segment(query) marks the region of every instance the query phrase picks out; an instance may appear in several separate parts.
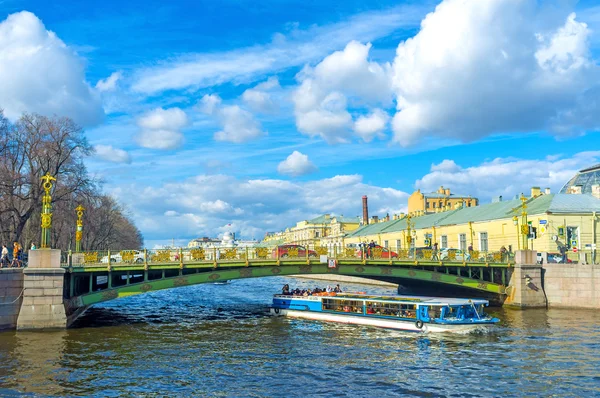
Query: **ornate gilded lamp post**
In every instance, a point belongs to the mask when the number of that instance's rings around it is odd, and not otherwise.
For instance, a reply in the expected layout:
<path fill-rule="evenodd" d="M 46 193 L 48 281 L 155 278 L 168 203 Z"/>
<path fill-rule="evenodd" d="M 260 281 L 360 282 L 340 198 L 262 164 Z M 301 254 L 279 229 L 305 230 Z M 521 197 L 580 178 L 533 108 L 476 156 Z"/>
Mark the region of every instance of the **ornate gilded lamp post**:
<path fill-rule="evenodd" d="M 411 215 L 409 212 L 406 217 L 407 229 L 406 242 L 408 250 L 408 254 L 410 258 L 411 255 L 412 243 L 412 237 L 411 230 L 413 225 L 411 219 Z"/>
<path fill-rule="evenodd" d="M 43 184 L 42 186 L 45 191 L 42 201 L 43 206 L 41 216 L 41 248 L 50 248 L 50 242 L 52 219 L 52 199 L 50 193 L 53 186 L 52 181 L 56 181 L 56 179 L 48 173 L 45 176 L 41 177 Z"/>
<path fill-rule="evenodd" d="M 529 226 L 527 220 L 527 212 L 526 210 L 527 206 L 526 204 L 527 198 L 523 196 L 521 196 L 522 205 L 521 222 L 522 247 L 525 250 L 529 249 L 528 248 L 528 243 L 527 241 L 529 233 Z"/>
<path fill-rule="evenodd" d="M 76 228 L 75 241 L 76 239 L 75 252 L 77 253 L 81 252 L 81 243 L 83 232 L 83 218 L 82 220 L 84 210 L 86 209 L 82 206 L 80 205 L 74 210 L 76 210 L 77 218 Z"/>

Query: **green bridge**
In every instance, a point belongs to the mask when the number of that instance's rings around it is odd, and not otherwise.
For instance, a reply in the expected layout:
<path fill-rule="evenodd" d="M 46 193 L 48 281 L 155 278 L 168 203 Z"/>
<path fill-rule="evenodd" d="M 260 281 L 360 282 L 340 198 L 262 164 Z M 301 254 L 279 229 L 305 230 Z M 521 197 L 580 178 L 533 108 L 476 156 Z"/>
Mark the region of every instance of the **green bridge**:
<path fill-rule="evenodd" d="M 280 256 L 262 248 L 206 253 L 201 249 L 189 249 L 147 251 L 93 252 L 72 254 L 63 259 L 62 266 L 65 270 L 64 297 L 68 313 L 80 308 L 115 299 L 159 290 L 199 284 L 247 278 L 280 276 L 325 274 L 355 276 L 380 280 L 410 282 L 460 288 L 497 297 L 501 301 L 507 294 L 507 286 L 513 271 L 513 264 L 506 262 L 489 262 L 485 260 L 501 260 L 497 254 L 479 254 L 471 261 L 459 261 L 455 258 L 441 260 L 423 257 L 415 259 L 406 257 L 407 253 L 391 258 L 384 258 L 385 253 L 375 253 L 371 257 L 362 255 L 357 257 L 354 253 L 328 253 L 317 255 L 300 256 L 296 253 L 288 253 Z"/>

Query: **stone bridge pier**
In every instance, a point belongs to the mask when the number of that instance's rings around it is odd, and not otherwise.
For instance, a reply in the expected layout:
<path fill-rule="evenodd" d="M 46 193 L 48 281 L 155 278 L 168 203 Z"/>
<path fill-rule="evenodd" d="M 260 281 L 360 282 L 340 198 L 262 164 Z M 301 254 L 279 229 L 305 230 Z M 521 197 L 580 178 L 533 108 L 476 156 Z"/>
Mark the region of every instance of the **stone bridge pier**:
<path fill-rule="evenodd" d="M 17 321 L 17 330 L 39 329 L 66 328 L 68 325 L 63 296 L 65 269 L 60 267 L 61 251 L 56 249 L 29 250 L 28 267 L 23 270 L 23 289 L 21 306 Z"/>
<path fill-rule="evenodd" d="M 504 305 L 509 307 L 524 308 L 540 308 L 547 307 L 547 301 L 544 289 L 542 265 L 537 264 L 537 252 L 532 250 L 520 250 L 515 253 L 515 265 L 506 291 L 507 295 Z"/>

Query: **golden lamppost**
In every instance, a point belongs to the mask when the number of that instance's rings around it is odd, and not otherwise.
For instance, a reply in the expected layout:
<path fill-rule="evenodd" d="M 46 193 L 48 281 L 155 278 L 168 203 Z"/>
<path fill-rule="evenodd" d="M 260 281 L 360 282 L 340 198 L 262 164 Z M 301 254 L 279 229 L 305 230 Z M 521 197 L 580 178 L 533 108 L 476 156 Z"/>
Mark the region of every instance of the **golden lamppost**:
<path fill-rule="evenodd" d="M 56 181 L 56 179 L 48 173 L 45 176 L 41 177 L 43 184 L 42 186 L 45 192 L 45 193 L 42 199 L 41 228 L 41 248 L 50 248 L 50 243 L 52 220 L 52 199 L 50 193 L 53 186 L 52 181 Z"/>
<path fill-rule="evenodd" d="M 519 251 L 521 248 L 520 241 L 521 243 L 520 234 L 520 229 L 518 225 L 518 218 L 519 217 L 515 216 L 513 218 L 513 224 L 515 225 L 516 229 L 516 233 L 518 249 Z"/>
<path fill-rule="evenodd" d="M 75 252 L 77 253 L 81 252 L 81 242 L 83 234 L 83 213 L 86 209 L 82 206 L 80 204 L 76 209 L 75 208 L 77 216 L 76 229 L 75 239 L 76 243 L 75 248 Z"/>
<path fill-rule="evenodd" d="M 527 210 L 526 212 L 527 207 L 526 203 L 527 199 L 525 196 L 521 196 L 522 205 L 521 220 L 521 228 L 522 242 L 522 246 L 523 250 L 527 250 L 528 248 L 528 244 L 529 226 L 527 220 Z"/>
<path fill-rule="evenodd" d="M 411 217 L 412 218 L 410 213 L 408 213 L 406 217 L 407 231 L 406 241 L 408 252 L 410 257 L 412 245 L 412 238 L 411 229 L 415 223 L 411 221 Z"/>

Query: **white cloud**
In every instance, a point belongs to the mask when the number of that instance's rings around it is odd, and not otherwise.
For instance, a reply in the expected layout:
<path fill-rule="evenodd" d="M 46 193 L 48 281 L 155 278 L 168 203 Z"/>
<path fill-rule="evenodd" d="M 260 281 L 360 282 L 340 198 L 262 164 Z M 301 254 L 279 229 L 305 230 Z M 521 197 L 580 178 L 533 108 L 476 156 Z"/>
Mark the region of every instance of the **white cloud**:
<path fill-rule="evenodd" d="M 242 99 L 249 108 L 256 112 L 268 113 L 272 113 L 277 111 L 279 107 L 273 100 L 271 91 L 281 89 L 278 78 L 276 77 L 270 77 L 268 80 L 259 84 L 253 88 L 245 90 L 242 95 Z"/>
<path fill-rule="evenodd" d="M 78 123 L 84 125 L 95 125 L 103 119 L 104 115 L 100 99 L 85 80 L 85 62 L 53 32 L 46 29 L 42 22 L 32 13 L 23 11 L 8 16 L 6 20 L 0 22 L 0 108 L 4 109 L 5 115 L 12 120 L 16 119 L 24 112 L 34 112 L 47 115 L 53 114 L 70 117 Z"/>
<path fill-rule="evenodd" d="M 218 95 L 206 95 L 200 100 L 199 107 L 200 111 L 216 118 L 223 129 L 214 134 L 215 141 L 223 141 L 235 143 L 244 143 L 259 138 L 265 134 L 262 130 L 260 124 L 251 113 L 243 109 L 237 105 L 221 106 L 222 101 Z"/>
<path fill-rule="evenodd" d="M 297 151 L 292 152 L 286 159 L 279 164 L 277 168 L 278 173 L 286 175 L 295 176 L 299 176 L 308 174 L 313 172 L 317 170 L 317 167 L 309 160 L 308 156 Z"/>
<path fill-rule="evenodd" d="M 357 118 L 354 125 L 354 131 L 366 142 L 371 142 L 375 138 L 383 138 L 386 136 L 383 134 L 390 116 L 381 109 L 376 109 L 369 115 L 364 115 Z"/>
<path fill-rule="evenodd" d="M 114 91 L 117 87 L 117 83 L 122 77 L 122 73 L 119 71 L 113 73 L 108 77 L 106 79 L 102 79 L 97 82 L 95 87 L 98 91 L 103 92 Z"/>
<path fill-rule="evenodd" d="M 435 191 L 441 185 L 449 188 L 456 193 L 477 197 L 484 202 L 500 195 L 505 199 L 510 199 L 521 192 L 528 196 L 531 186 L 538 186 L 543 189 L 547 187 L 556 193 L 577 171 L 600 161 L 600 150 L 591 152 L 580 152 L 569 158 L 558 155 L 551 155 L 543 159 L 534 160 L 506 158 L 497 158 L 472 167 L 461 167 L 452 160 L 445 159 L 442 163 L 431 165 L 431 172 L 416 182 L 416 187 L 425 192 Z"/>
<path fill-rule="evenodd" d="M 136 139 L 139 145 L 146 148 L 157 149 L 175 149 L 182 145 L 184 138 L 180 130 L 188 124 L 187 114 L 177 107 L 168 109 L 157 108 L 144 114 L 138 119 L 137 123 L 141 130 Z"/>
<path fill-rule="evenodd" d="M 354 98 L 357 106 L 368 104 L 388 104 L 391 100 L 390 64 L 381 65 L 368 60 L 369 52 L 371 47 L 370 43 L 364 45 L 356 41 L 352 41 L 346 45 L 343 51 L 336 51 L 325 58 L 313 68 L 307 67 L 297 76 L 300 85 L 293 94 L 293 100 L 295 107 L 296 124 L 299 131 L 310 136 L 319 136 L 331 143 L 344 143 L 350 140 L 352 132 L 352 117 L 347 109 L 347 98 Z"/>
<path fill-rule="evenodd" d="M 392 188 L 374 186 L 364 183 L 360 175 L 344 175 L 308 182 L 294 182 L 276 179 L 258 179 L 242 180 L 228 175 L 200 175 L 183 181 L 166 183 L 158 187 L 147 187 L 136 185 L 125 186 L 114 192 L 121 202 L 130 204 L 135 221 L 147 240 L 191 239 L 200 236 L 216 236 L 229 222 L 237 236 L 261 238 L 268 231 L 278 231 L 294 225 L 298 221 L 311 218 L 326 213 L 358 217 L 361 213 L 361 195 L 368 195 L 371 215 L 403 212 L 408 194 Z M 129 192 L 138 192 L 134 199 Z"/>
<path fill-rule="evenodd" d="M 559 8 L 549 11 L 532 1 L 495 0 L 491 1 L 459 0 L 445 0 L 422 21 L 420 33 L 399 44 L 394 64 L 394 87 L 397 97 L 397 112 L 393 120 L 394 140 L 404 146 L 416 144 L 426 136 L 448 137 L 466 141 L 474 140 L 490 134 L 550 130 L 563 134 L 580 132 L 586 129 L 597 129 L 600 125 L 598 106 L 586 106 L 584 95 L 599 84 L 600 78 L 598 67 L 590 58 L 587 41 L 589 31 L 586 25 L 576 21 L 575 16 Z"/>
<path fill-rule="evenodd" d="M 96 157 L 110 162 L 119 163 L 131 163 L 131 158 L 130 154 L 126 151 L 109 145 L 95 145 L 94 149 Z"/>
<path fill-rule="evenodd" d="M 218 110 L 222 102 L 221 98 L 215 94 L 206 95 L 201 98 L 199 105 L 199 110 L 204 113 L 210 115 L 215 114 Z"/>
<path fill-rule="evenodd" d="M 166 64 L 137 71 L 134 77 L 133 90 L 142 93 L 151 94 L 173 89 L 210 87 L 227 82 L 248 82 L 265 75 L 318 60 L 327 54 L 342 47 L 352 40 L 371 41 L 388 35 L 398 29 L 415 26 L 423 12 L 421 7 L 403 5 L 390 9 L 360 14 L 346 21 L 322 27 L 315 27 L 303 31 L 295 28 L 289 35 L 278 34 L 270 44 L 253 46 L 248 48 L 221 53 L 189 54 Z"/>

